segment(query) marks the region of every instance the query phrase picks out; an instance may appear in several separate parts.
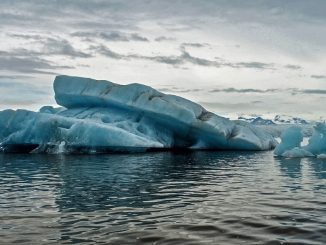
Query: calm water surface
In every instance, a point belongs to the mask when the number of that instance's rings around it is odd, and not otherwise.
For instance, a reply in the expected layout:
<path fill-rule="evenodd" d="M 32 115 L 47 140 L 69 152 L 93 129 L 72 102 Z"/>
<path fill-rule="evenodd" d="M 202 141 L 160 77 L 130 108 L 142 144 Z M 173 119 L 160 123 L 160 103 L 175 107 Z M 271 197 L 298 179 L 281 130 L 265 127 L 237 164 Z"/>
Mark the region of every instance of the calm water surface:
<path fill-rule="evenodd" d="M 213 152 L 163 153 L 123 155 L 62 156 L 30 155 L 0 155 L 0 244 L 70 244 L 74 243 L 91 244 L 255 244 L 326 244 L 326 161 L 319 159 L 282 159 L 274 158 L 271 152 L 251 153 Z"/>

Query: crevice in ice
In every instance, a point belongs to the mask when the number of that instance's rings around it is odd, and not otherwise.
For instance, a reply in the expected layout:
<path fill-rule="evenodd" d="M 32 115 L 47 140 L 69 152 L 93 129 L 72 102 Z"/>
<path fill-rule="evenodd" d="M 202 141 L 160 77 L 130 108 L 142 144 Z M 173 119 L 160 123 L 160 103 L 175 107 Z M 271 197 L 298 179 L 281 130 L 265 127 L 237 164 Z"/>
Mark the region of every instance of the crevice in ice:
<path fill-rule="evenodd" d="M 203 110 L 202 113 L 196 118 L 202 121 L 208 121 L 214 114 L 208 111 Z"/>

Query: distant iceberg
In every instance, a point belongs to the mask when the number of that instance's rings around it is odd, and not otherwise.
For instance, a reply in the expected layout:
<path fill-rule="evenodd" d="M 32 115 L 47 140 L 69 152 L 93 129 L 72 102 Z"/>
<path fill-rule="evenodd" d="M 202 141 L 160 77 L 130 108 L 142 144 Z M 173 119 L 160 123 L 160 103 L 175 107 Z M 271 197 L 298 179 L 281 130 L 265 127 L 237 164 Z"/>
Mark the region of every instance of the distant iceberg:
<path fill-rule="evenodd" d="M 232 121 L 208 111 L 198 104 L 181 97 L 162 93 L 148 86 L 140 84 L 119 85 L 108 81 L 77 77 L 65 76 L 57 76 L 54 83 L 55 98 L 59 108 L 48 106 L 42 107 L 39 112 L 23 110 L 7 110 L 0 112 L 0 150 L 4 152 L 62 153 L 93 153 L 117 151 L 121 152 L 169 149 L 205 149 L 228 150 L 267 150 L 274 149 L 277 143 L 271 135 L 249 123 L 238 121 Z"/>
<path fill-rule="evenodd" d="M 312 135 L 309 139 L 308 145 L 304 146 L 300 146 L 303 139 L 303 136 L 301 132 L 301 128 L 297 127 L 291 127 L 287 129 L 282 133 L 281 138 L 281 143 L 275 148 L 274 153 L 277 156 L 292 158 L 297 157 L 297 158 L 306 157 L 311 157 L 326 158 L 326 123 L 316 123 L 318 124 L 314 127 L 314 131 Z"/>

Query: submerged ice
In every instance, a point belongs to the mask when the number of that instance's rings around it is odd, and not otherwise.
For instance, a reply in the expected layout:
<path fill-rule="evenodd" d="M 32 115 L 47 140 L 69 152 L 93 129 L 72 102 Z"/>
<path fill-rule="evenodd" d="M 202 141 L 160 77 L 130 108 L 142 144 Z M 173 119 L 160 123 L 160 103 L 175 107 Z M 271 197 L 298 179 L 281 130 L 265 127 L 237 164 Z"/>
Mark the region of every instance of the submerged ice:
<path fill-rule="evenodd" d="M 5 151 L 48 152 L 82 152 L 133 151 L 164 148 L 168 149 L 177 148 L 202 149 L 253 150 L 267 150 L 272 149 L 276 146 L 276 142 L 272 136 L 253 125 L 239 121 L 232 121 L 205 110 L 202 106 L 186 99 L 176 96 L 162 93 L 148 86 L 140 84 L 119 85 L 108 81 L 66 76 L 57 76 L 54 82 L 55 99 L 60 108 L 45 106 L 38 112 L 23 110 L 7 110 L 0 112 L 0 148 Z"/>

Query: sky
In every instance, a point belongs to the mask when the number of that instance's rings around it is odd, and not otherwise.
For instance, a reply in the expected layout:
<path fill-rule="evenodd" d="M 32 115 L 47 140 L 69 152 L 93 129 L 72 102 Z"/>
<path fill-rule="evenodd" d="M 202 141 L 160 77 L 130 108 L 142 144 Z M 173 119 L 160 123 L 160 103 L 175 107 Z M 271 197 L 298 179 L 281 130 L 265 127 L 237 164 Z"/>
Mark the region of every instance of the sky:
<path fill-rule="evenodd" d="M 23 1 L 15 0 L 0 0 L 0 110 L 8 108 L 23 108 L 36 110 L 43 105 L 55 105 L 52 86 L 55 76 L 61 74 L 109 80 L 120 84 L 141 83 L 151 86 L 165 93 L 174 94 L 190 99 L 201 104 L 210 111 L 232 118 L 242 114 L 249 115 L 253 114 L 271 117 L 277 114 L 283 114 L 313 119 L 326 118 L 326 1 L 322 0 L 247 0 L 135 0 L 131 1 L 113 0 L 54 0 L 50 1 L 36 0 Z"/>

